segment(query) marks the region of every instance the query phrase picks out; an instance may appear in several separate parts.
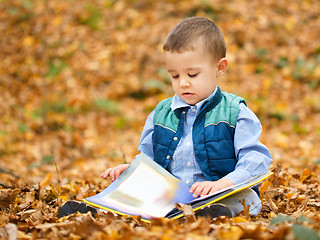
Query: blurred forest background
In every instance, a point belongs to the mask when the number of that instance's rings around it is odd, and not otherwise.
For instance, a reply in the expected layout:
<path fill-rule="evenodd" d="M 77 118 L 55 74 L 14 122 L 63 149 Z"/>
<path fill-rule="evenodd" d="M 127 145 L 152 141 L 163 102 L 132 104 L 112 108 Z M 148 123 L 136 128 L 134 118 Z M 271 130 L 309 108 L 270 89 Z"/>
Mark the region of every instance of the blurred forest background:
<path fill-rule="evenodd" d="M 260 1 L 236 0 L 193 0 L 189 1 L 167 0 L 160 1 L 144 0 L 50 0 L 0 0 L 0 199 L 0 238 L 12 230 L 21 238 L 44 237 L 57 238 L 66 237 L 79 239 L 88 237 L 86 230 L 90 229 L 91 236 L 119 239 L 130 236 L 159 239 L 164 235 L 183 239 L 188 235 L 191 239 L 216 237 L 220 239 L 261 238 L 268 239 L 297 238 L 309 234 L 314 240 L 319 232 L 320 145 L 320 2 L 316 0 L 266 0 Z M 187 222 L 183 225 L 162 220 L 146 226 L 137 219 L 99 217 L 95 220 L 86 215 L 68 219 L 68 225 L 55 219 L 58 206 L 64 201 L 70 199 L 81 199 L 99 192 L 110 183 L 99 178 L 103 170 L 124 162 L 130 162 L 135 155 L 143 126 L 148 115 L 160 100 L 173 95 L 169 76 L 165 68 L 162 56 L 162 44 L 168 31 L 184 17 L 203 16 L 213 20 L 223 32 L 227 43 L 227 56 L 230 64 L 227 72 L 218 82 L 222 90 L 234 93 L 245 98 L 249 107 L 256 113 L 263 125 L 262 142 L 267 145 L 274 159 L 272 167 L 276 175 L 263 184 L 262 197 L 264 206 L 261 216 L 254 220 L 245 214 L 235 220 L 221 219 L 214 224 L 200 220 Z"/>

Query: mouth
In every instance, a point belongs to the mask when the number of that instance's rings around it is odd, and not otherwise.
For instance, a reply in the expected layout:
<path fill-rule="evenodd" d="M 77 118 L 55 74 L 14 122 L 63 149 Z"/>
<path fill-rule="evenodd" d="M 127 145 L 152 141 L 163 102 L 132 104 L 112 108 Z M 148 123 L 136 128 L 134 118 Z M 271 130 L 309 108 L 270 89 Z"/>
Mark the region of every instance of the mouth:
<path fill-rule="evenodd" d="M 194 94 L 189 92 L 185 92 L 181 94 L 186 97 L 190 97 L 194 96 Z"/>

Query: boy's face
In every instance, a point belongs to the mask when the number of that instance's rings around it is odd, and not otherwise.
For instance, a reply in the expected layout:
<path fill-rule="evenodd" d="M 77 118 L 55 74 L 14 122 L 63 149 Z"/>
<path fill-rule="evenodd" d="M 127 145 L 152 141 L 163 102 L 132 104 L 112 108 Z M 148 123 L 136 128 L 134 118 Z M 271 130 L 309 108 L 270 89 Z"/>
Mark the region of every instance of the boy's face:
<path fill-rule="evenodd" d="M 194 50 L 188 50 L 181 52 L 173 52 L 165 51 L 164 56 L 167 69 L 171 77 L 173 89 L 179 98 L 190 105 L 194 105 L 211 95 L 211 93 L 215 90 L 217 83 L 217 76 L 224 73 L 226 69 L 222 73 L 218 70 L 220 61 L 215 62 L 210 55 L 205 49 L 203 41 L 199 40 L 194 45 Z"/>

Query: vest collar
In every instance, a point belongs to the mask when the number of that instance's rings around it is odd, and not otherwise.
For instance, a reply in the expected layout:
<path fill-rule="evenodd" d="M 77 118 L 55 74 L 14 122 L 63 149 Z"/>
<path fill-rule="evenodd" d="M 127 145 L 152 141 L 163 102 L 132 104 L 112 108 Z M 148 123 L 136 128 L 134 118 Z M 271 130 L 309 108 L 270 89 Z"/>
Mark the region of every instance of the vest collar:
<path fill-rule="evenodd" d="M 206 108 L 207 110 L 205 111 L 208 111 L 215 107 L 221 100 L 221 91 L 219 87 L 216 87 L 216 88 L 212 94 L 207 98 L 201 101 L 194 106 L 190 105 L 186 103 L 182 100 L 176 95 L 173 98 L 171 105 L 171 109 L 175 112 L 180 112 L 183 108 L 183 110 L 195 108 L 197 109 L 197 114 L 198 116 L 199 112 Z"/>
<path fill-rule="evenodd" d="M 202 106 L 201 110 L 199 114 L 205 113 L 211 110 L 217 106 L 220 102 L 222 98 L 222 96 L 221 91 L 219 87 L 217 87 L 216 92 L 213 97 L 209 100 L 206 100 L 204 104 Z"/>

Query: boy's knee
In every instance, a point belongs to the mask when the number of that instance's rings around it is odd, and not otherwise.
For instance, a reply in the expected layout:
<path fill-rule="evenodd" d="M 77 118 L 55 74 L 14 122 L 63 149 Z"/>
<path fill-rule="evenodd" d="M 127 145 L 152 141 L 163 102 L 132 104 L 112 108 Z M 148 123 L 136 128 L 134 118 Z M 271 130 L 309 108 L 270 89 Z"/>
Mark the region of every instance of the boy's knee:
<path fill-rule="evenodd" d="M 258 205 L 254 206 L 250 206 L 249 213 L 251 216 L 257 216 L 261 211 L 262 207 L 261 200 L 260 203 Z"/>
<path fill-rule="evenodd" d="M 244 210 L 243 201 L 244 199 L 244 203 L 247 207 L 248 205 L 250 206 L 249 211 L 250 216 L 255 216 L 259 214 L 262 208 L 261 200 L 255 191 L 249 188 L 242 191 L 220 201 L 219 202 L 226 205 L 227 206 L 232 210 L 233 216 L 233 217 L 237 215 L 242 211 Z"/>

